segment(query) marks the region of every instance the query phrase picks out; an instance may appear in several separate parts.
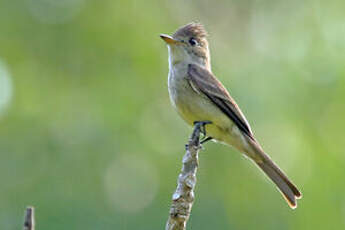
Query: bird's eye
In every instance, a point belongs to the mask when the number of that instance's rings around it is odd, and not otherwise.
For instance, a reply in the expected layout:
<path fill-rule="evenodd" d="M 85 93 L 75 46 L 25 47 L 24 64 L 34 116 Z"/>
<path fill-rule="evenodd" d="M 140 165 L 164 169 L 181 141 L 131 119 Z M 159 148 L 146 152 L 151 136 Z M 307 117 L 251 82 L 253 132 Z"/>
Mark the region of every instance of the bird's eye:
<path fill-rule="evenodd" d="M 190 38 L 189 42 L 190 44 L 190 45 L 194 46 L 198 44 L 198 43 L 194 38 Z"/>

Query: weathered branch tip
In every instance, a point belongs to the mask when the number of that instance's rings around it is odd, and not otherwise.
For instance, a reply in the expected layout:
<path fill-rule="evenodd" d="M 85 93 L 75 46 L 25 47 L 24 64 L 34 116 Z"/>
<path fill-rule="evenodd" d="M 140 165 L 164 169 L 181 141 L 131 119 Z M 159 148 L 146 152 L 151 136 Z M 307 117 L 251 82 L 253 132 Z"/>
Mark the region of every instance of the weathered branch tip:
<path fill-rule="evenodd" d="M 191 210 L 194 200 L 194 190 L 196 183 L 196 174 L 198 166 L 198 153 L 201 148 L 200 141 L 199 142 L 200 134 L 203 130 L 205 125 L 210 122 L 195 122 L 193 132 L 190 137 L 188 144 L 186 146 L 186 152 L 184 156 L 182 161 L 183 165 L 177 181 L 177 187 L 172 197 L 172 202 L 170 210 L 170 214 L 168 220 L 166 224 L 166 230 L 185 230 L 187 222 L 190 216 Z"/>

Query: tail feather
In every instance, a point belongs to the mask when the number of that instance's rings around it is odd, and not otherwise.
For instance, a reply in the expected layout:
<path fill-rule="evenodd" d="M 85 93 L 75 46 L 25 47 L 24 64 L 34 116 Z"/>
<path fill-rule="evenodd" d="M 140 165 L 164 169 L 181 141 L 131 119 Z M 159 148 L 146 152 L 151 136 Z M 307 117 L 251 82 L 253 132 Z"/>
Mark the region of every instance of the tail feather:
<path fill-rule="evenodd" d="M 262 170 L 275 184 L 280 191 L 287 202 L 292 209 L 295 209 L 297 206 L 297 199 L 300 199 L 302 196 L 301 192 L 298 189 L 288 178 L 285 174 L 270 158 L 262 149 L 257 142 L 251 142 L 252 146 L 256 156 L 253 160 Z"/>
<path fill-rule="evenodd" d="M 294 184 L 289 180 L 286 176 L 273 162 L 274 161 L 267 161 L 258 163 L 257 164 L 265 173 L 276 185 L 291 208 L 295 209 L 297 207 L 297 203 L 296 199 L 297 199 L 301 198 L 301 194 Z"/>

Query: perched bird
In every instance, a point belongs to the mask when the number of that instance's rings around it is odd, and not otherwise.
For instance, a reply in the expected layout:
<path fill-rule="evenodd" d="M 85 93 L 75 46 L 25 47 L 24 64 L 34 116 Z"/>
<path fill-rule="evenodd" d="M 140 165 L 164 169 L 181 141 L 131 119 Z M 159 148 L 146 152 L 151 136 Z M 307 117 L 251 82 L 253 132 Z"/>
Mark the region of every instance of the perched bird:
<path fill-rule="evenodd" d="M 251 159 L 275 184 L 279 189 L 291 208 L 297 208 L 297 199 L 301 198 L 301 193 L 297 188 L 285 174 L 271 159 L 264 151 L 254 136 L 250 126 L 239 107 L 219 80 L 215 77 L 211 71 L 210 56 L 207 38 L 207 34 L 202 24 L 198 23 L 190 23 L 178 29 L 172 36 L 161 34 L 160 37 L 166 42 L 169 53 L 169 64 L 168 87 L 170 97 L 172 104 L 179 114 L 188 124 L 192 125 L 196 122 L 201 121 L 209 122 L 204 128 L 208 140 L 212 139 L 234 147 Z"/>

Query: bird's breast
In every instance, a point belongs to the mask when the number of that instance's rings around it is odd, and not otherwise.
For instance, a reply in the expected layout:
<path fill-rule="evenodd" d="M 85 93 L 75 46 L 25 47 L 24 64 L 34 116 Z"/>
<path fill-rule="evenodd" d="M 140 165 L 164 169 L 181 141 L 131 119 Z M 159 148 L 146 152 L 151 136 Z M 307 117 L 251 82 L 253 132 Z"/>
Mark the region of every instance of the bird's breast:
<path fill-rule="evenodd" d="M 175 108 L 181 117 L 188 123 L 192 125 L 194 121 L 210 120 L 216 116 L 223 116 L 219 111 L 205 95 L 198 92 L 193 89 L 187 79 L 188 79 L 187 69 L 184 70 L 180 69 L 173 69 L 169 74 L 169 78 L 168 83 L 169 93 L 172 104 Z"/>
<path fill-rule="evenodd" d="M 169 72 L 168 83 L 168 88 L 171 102 L 174 107 L 179 113 L 183 112 L 183 108 L 186 107 L 186 102 L 187 104 L 189 99 L 187 99 L 191 96 L 190 94 L 192 93 L 188 87 L 190 87 L 188 82 L 187 79 L 187 71 L 184 72 L 180 70 L 173 70 Z"/>
<path fill-rule="evenodd" d="M 233 126 L 233 122 L 212 102 L 203 94 L 193 89 L 188 81 L 187 67 L 184 71 L 181 67 L 181 69 L 170 69 L 169 74 L 168 81 L 168 85 L 169 93 L 172 105 L 176 109 L 178 113 L 189 125 L 193 125 L 194 121 L 210 121 L 213 123 L 211 125 L 207 125 L 206 129 L 209 135 L 215 138 L 216 140 L 230 142 L 226 140 L 230 129 L 231 130 Z"/>

